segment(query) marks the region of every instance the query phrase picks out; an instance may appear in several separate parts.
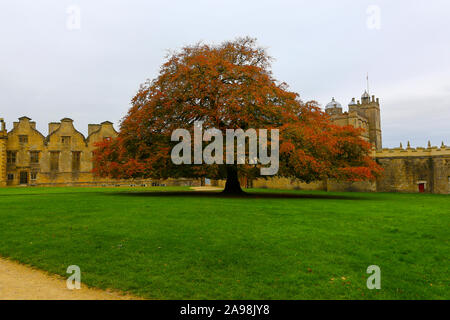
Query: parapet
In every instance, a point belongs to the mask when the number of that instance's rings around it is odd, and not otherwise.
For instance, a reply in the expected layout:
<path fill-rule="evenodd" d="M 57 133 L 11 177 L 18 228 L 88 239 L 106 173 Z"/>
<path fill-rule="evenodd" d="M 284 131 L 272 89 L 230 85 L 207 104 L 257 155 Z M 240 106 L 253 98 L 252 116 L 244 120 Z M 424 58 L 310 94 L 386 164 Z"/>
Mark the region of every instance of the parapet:
<path fill-rule="evenodd" d="M 411 148 L 410 145 L 409 140 L 406 148 L 403 148 L 402 144 L 400 144 L 400 147 L 394 148 L 384 148 L 381 150 L 376 150 L 373 147 L 371 153 L 373 158 L 408 157 L 419 157 L 442 156 L 450 156 L 450 146 L 445 145 L 443 141 L 440 147 L 435 146 L 431 146 L 431 143 L 428 143 L 428 148 L 421 147 Z"/>
<path fill-rule="evenodd" d="M 48 136 L 44 139 L 48 140 L 50 136 L 57 130 L 61 128 L 65 128 L 71 130 L 71 128 L 84 137 L 82 138 L 86 140 L 83 134 L 79 132 L 74 128 L 72 119 L 66 117 L 60 120 L 60 122 L 52 122 L 48 123 Z M 100 124 L 88 124 L 88 137 L 92 133 L 97 131 L 104 127 L 112 127 L 113 131 L 116 132 L 114 128 L 113 123 L 109 121 L 105 121 Z M 28 117 L 24 116 L 17 121 L 13 122 L 13 130 L 19 128 L 20 123 L 28 123 L 32 129 L 37 131 L 36 126 L 36 121 L 31 121 L 32 119 Z M 0 136 L 3 134 L 5 137 L 7 134 L 6 125 L 4 119 L 0 117 Z"/>

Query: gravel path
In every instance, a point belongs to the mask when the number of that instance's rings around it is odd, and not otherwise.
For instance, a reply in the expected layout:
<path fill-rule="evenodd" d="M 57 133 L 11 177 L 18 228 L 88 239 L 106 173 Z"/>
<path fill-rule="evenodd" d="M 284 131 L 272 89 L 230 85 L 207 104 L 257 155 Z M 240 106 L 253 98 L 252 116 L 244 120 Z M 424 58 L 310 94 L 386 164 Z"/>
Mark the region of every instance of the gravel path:
<path fill-rule="evenodd" d="M 81 289 L 68 290 L 66 286 L 66 279 L 58 276 L 50 275 L 44 272 L 15 262 L 0 258 L 0 300 L 94 300 L 129 300 L 138 298 L 128 295 L 122 295 L 116 292 L 112 292 L 89 288 L 83 284 L 81 278 Z"/>

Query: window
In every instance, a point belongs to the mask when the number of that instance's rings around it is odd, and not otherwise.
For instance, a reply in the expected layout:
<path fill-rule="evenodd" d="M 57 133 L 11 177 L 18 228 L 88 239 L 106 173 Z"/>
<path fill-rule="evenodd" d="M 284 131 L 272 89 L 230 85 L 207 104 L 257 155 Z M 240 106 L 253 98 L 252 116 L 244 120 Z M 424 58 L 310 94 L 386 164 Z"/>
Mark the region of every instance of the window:
<path fill-rule="evenodd" d="M 79 151 L 73 151 L 72 154 L 72 171 L 78 171 L 80 170 L 80 166 L 81 152 Z"/>
<path fill-rule="evenodd" d="M 62 136 L 61 139 L 61 143 L 67 145 L 69 145 L 71 142 L 71 137 L 69 136 Z"/>
<path fill-rule="evenodd" d="M 37 178 L 37 172 L 31 172 L 30 177 L 31 180 L 36 180 Z"/>
<path fill-rule="evenodd" d="M 39 163 L 39 151 L 30 151 L 30 163 L 35 163 L 33 164 Z"/>
<path fill-rule="evenodd" d="M 7 164 L 15 164 L 16 162 L 16 156 L 17 152 L 15 151 L 7 151 Z"/>
<path fill-rule="evenodd" d="M 28 172 L 26 171 L 21 171 L 20 174 L 20 183 L 21 185 L 28 184 Z"/>
<path fill-rule="evenodd" d="M 8 174 L 7 177 L 8 181 L 10 181 L 14 180 L 14 174 Z"/>
<path fill-rule="evenodd" d="M 19 135 L 19 142 L 22 143 L 28 143 L 28 136 L 26 135 Z"/>
<path fill-rule="evenodd" d="M 50 169 L 51 171 L 55 171 L 59 170 L 59 151 L 51 151 L 50 154 Z"/>

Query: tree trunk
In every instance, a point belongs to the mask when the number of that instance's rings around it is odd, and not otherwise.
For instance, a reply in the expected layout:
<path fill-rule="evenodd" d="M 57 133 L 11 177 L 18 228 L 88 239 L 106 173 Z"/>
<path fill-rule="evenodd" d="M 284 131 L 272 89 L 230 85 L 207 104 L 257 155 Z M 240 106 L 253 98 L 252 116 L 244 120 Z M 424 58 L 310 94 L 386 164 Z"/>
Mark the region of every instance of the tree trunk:
<path fill-rule="evenodd" d="M 238 178 L 238 171 L 236 166 L 234 165 L 228 165 L 226 166 L 227 174 L 227 178 L 225 186 L 223 193 L 228 194 L 240 194 L 244 193 L 242 189 L 241 188 Z"/>

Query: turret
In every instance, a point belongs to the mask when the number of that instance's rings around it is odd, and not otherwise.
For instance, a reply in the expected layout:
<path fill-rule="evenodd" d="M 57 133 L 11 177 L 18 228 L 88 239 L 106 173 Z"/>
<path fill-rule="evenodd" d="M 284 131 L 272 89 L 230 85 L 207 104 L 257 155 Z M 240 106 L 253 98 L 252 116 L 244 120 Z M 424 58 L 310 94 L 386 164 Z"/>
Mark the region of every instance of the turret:
<path fill-rule="evenodd" d="M 361 105 L 358 104 L 359 109 L 364 115 L 367 119 L 369 124 L 369 141 L 374 145 L 377 150 L 382 150 L 381 122 L 380 111 L 379 99 L 374 96 L 375 95 L 370 96 L 366 90 L 361 97 Z"/>
<path fill-rule="evenodd" d="M 362 104 L 365 104 L 370 102 L 370 96 L 368 92 L 366 90 L 361 97 L 361 100 Z"/>
<path fill-rule="evenodd" d="M 348 110 L 349 112 L 358 111 L 358 105 L 355 99 L 356 98 L 351 98 L 353 99 L 349 102 L 348 106 Z"/>
<path fill-rule="evenodd" d="M 325 106 L 325 110 L 327 114 L 331 115 L 342 114 L 342 107 L 340 103 L 334 100 L 336 99 L 333 97 L 331 102 L 330 102 Z"/>

